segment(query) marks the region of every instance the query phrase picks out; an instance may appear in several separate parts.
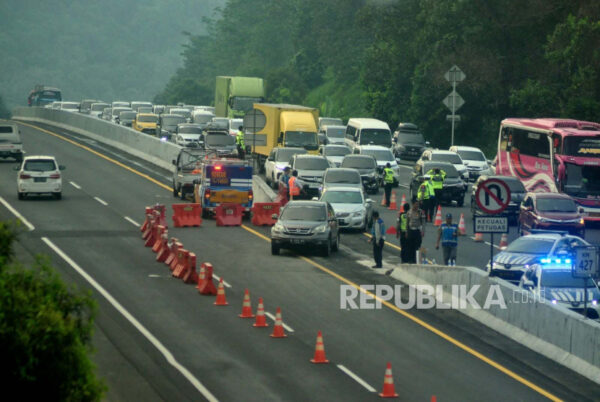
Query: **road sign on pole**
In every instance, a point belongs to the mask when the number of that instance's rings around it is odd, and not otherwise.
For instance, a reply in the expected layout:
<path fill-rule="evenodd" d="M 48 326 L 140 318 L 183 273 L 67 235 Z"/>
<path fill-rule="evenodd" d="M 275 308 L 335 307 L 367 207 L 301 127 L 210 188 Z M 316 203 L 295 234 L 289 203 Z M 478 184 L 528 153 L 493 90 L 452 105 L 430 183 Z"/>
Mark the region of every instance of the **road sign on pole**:
<path fill-rule="evenodd" d="M 444 78 L 452 84 L 452 90 L 451 94 L 446 97 L 443 102 L 450 110 L 452 114 L 450 120 L 452 124 L 451 135 L 451 147 L 454 142 L 454 130 L 455 122 L 461 120 L 455 118 L 455 113 L 464 103 L 464 101 L 456 91 L 456 87 L 457 83 L 461 82 L 467 77 L 458 66 L 454 65 L 445 73 Z"/>
<path fill-rule="evenodd" d="M 508 233 L 508 216 L 474 216 L 474 233 Z"/>
<path fill-rule="evenodd" d="M 579 246 L 574 248 L 573 276 L 579 278 L 589 278 L 598 275 L 598 261 L 597 250 L 595 246 Z"/>
<path fill-rule="evenodd" d="M 484 212 L 492 215 L 501 213 L 506 209 L 511 199 L 511 194 L 510 189 L 505 182 L 497 179 L 489 179 L 482 182 L 478 187 L 475 194 L 475 200 L 479 208 Z"/>

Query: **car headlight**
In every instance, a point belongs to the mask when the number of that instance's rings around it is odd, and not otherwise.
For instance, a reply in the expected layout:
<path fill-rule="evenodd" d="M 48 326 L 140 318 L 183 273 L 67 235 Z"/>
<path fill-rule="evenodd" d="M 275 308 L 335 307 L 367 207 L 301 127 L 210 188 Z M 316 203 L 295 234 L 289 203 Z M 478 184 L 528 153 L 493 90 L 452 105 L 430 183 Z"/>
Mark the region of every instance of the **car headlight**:
<path fill-rule="evenodd" d="M 494 262 L 492 264 L 492 269 L 502 268 L 501 264 Z"/>
<path fill-rule="evenodd" d="M 314 228 L 314 232 L 317 233 L 322 233 L 326 232 L 328 227 L 327 224 L 323 224 Z"/>
<path fill-rule="evenodd" d="M 364 211 L 356 211 L 352 213 L 351 217 L 360 217 L 364 215 Z"/>
<path fill-rule="evenodd" d="M 283 225 L 281 223 L 277 222 L 272 228 L 272 231 L 278 233 L 282 232 L 284 229 Z"/>

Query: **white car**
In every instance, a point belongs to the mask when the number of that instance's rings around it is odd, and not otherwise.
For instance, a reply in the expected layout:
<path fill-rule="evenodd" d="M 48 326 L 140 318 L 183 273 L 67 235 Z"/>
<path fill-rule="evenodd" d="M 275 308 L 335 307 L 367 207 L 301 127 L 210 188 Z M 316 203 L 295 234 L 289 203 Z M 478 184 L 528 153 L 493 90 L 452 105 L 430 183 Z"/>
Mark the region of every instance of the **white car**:
<path fill-rule="evenodd" d="M 322 145 L 319 150 L 319 154 L 325 156 L 334 166 L 339 167 L 344 157 L 352 152 L 346 145 L 329 144 L 331 145 Z"/>
<path fill-rule="evenodd" d="M 60 171 L 66 168 L 58 164 L 56 160 L 53 156 L 29 156 L 25 157 L 21 165 L 14 168 L 18 171 L 17 182 L 18 200 L 23 200 L 27 195 L 34 194 L 51 194 L 57 199 L 61 199 L 62 195 L 62 179 Z"/>
<path fill-rule="evenodd" d="M 79 110 L 79 105 L 81 105 L 77 102 L 67 102 L 63 101 L 60 105 L 60 110 L 63 110 L 71 112 L 78 112 Z"/>
<path fill-rule="evenodd" d="M 319 200 L 324 201 L 329 203 L 333 209 L 340 228 L 358 229 L 364 231 L 372 225 L 373 218 L 372 215 L 373 211 L 372 200 L 366 198 L 361 188 L 351 187 L 331 187 L 325 189 Z"/>
<path fill-rule="evenodd" d="M 399 183 L 399 167 L 396 159 L 393 153 L 390 148 L 382 146 L 370 145 L 363 145 L 356 148 L 355 153 L 372 156 L 376 159 L 377 163 L 377 167 L 380 169 L 384 169 L 388 162 L 394 173 L 394 186 L 397 186 Z"/>
<path fill-rule="evenodd" d="M 434 149 L 436 150 L 425 150 L 421 156 L 420 160 L 427 161 L 444 162 L 448 162 L 454 165 L 460 176 L 463 180 L 467 181 L 469 178 L 469 173 L 465 164 L 461 157 L 458 153 L 452 151 L 440 150 Z"/>
<path fill-rule="evenodd" d="M 492 169 L 484 154 L 479 148 L 467 146 L 452 146 L 449 150 L 458 154 L 462 159 L 469 173 L 469 181 L 476 181 L 479 176 L 489 176 L 495 174 L 495 170 Z"/>
<path fill-rule="evenodd" d="M 297 154 L 305 154 L 308 152 L 303 148 L 282 147 L 282 148 L 277 147 L 272 150 L 264 164 L 266 181 L 272 188 L 277 189 L 279 178 L 283 171 L 289 164 L 292 157 Z"/>

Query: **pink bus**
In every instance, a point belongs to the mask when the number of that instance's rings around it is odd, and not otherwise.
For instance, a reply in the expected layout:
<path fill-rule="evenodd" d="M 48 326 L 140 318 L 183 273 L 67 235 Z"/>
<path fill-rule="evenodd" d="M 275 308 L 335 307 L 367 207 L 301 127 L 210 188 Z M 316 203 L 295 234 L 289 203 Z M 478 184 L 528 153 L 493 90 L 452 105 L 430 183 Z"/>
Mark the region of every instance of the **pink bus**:
<path fill-rule="evenodd" d="M 502 121 L 499 136 L 496 169 L 497 174 L 518 177 L 529 192 L 559 192 L 567 194 L 585 210 L 585 221 L 600 221 L 600 123 L 563 119 L 555 119 L 545 118 L 541 119 L 509 118 Z"/>

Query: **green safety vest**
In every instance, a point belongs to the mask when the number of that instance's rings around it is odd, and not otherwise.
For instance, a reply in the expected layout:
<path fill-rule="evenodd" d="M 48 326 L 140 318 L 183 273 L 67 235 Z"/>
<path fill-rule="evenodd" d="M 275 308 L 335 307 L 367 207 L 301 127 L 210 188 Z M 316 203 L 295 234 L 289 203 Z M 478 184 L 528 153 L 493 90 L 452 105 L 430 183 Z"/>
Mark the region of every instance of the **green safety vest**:
<path fill-rule="evenodd" d="M 244 147 L 245 146 L 244 141 L 244 134 L 242 131 L 238 131 L 236 138 L 236 142 L 240 147 Z"/>
<path fill-rule="evenodd" d="M 427 189 L 429 192 L 430 197 L 434 197 L 435 195 L 434 185 L 431 180 L 430 180 L 426 182 L 427 188 Z"/>
<path fill-rule="evenodd" d="M 433 169 L 429 171 L 428 170 L 427 175 L 431 176 L 432 180 L 433 188 L 439 190 L 443 189 L 443 183 L 445 179 L 446 173 L 446 172 L 440 169 L 440 173 L 438 174 L 434 173 Z"/>
<path fill-rule="evenodd" d="M 423 182 L 420 186 L 418 192 L 417 199 L 420 201 L 424 199 L 424 200 L 428 200 L 430 196 L 429 187 L 427 184 L 429 182 Z"/>
<path fill-rule="evenodd" d="M 384 179 L 385 184 L 386 183 L 393 183 L 394 181 L 394 173 L 392 169 L 387 167 L 383 169 L 385 174 Z"/>
<path fill-rule="evenodd" d="M 399 225 L 400 231 L 406 231 L 407 229 L 407 224 L 408 222 L 407 215 L 406 213 L 402 213 L 399 218 L 400 226 Z"/>

